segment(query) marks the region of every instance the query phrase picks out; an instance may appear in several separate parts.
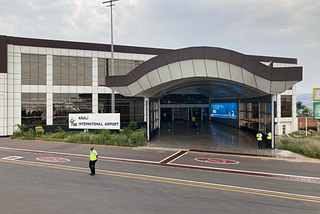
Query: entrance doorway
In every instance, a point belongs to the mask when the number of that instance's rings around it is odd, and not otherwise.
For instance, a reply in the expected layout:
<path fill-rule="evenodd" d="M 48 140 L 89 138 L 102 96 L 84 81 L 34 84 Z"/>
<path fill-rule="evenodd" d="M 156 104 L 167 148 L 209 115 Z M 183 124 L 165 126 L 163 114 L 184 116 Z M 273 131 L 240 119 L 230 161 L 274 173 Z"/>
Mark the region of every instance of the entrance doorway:
<path fill-rule="evenodd" d="M 195 120 L 201 120 L 201 108 L 189 108 L 189 120 L 192 121 L 192 117 L 195 117 Z"/>
<path fill-rule="evenodd" d="M 161 121 L 172 121 L 172 108 L 161 108 Z"/>

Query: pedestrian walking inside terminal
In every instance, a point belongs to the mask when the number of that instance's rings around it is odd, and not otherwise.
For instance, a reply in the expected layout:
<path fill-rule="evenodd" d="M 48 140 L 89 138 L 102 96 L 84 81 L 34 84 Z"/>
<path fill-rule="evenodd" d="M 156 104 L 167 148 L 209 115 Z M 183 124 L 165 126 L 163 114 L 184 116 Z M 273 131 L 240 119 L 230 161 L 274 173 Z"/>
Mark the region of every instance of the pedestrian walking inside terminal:
<path fill-rule="evenodd" d="M 272 134 L 270 130 L 267 135 L 267 143 L 266 148 L 271 148 L 271 146 Z"/>
<path fill-rule="evenodd" d="M 91 174 L 89 175 L 94 176 L 95 174 L 95 163 L 96 163 L 98 158 L 98 154 L 96 150 L 95 151 L 93 145 L 90 150 L 90 156 L 89 167 L 91 171 Z"/>
<path fill-rule="evenodd" d="M 259 130 L 257 134 L 256 135 L 256 136 L 258 143 L 258 148 L 261 149 L 262 149 L 262 134 Z"/>

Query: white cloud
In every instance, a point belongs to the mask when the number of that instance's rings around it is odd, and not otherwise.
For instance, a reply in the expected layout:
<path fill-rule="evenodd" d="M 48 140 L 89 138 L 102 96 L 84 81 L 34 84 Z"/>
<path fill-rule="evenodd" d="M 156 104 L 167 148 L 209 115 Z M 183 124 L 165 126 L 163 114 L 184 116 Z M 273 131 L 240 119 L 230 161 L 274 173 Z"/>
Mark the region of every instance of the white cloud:
<path fill-rule="evenodd" d="M 302 92 L 315 83 L 315 79 L 320 79 L 320 67 L 317 62 L 320 55 L 319 37 L 320 33 L 320 1 L 316 0 L 303 1 L 299 0 L 230 0 L 226 1 L 214 0 L 122 0 L 115 2 L 114 13 L 114 43 L 127 45 L 172 48 L 179 48 L 198 45 L 224 47 L 244 53 L 290 57 L 296 57 L 304 67 L 304 81 L 298 85 L 298 89 Z M 27 37 L 110 43 L 110 9 L 97 0 L 30 0 L 26 1 L 18 0 L 11 1 L 5 0 L 0 0 L 0 34 Z"/>

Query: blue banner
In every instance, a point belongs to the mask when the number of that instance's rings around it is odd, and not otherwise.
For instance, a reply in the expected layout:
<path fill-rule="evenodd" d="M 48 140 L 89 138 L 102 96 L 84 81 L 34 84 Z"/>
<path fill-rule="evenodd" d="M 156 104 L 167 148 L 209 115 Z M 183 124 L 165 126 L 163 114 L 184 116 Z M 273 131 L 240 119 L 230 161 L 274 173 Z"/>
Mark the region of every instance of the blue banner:
<path fill-rule="evenodd" d="M 233 119 L 237 119 L 237 103 L 210 103 L 210 116 L 213 117 L 224 118 Z"/>

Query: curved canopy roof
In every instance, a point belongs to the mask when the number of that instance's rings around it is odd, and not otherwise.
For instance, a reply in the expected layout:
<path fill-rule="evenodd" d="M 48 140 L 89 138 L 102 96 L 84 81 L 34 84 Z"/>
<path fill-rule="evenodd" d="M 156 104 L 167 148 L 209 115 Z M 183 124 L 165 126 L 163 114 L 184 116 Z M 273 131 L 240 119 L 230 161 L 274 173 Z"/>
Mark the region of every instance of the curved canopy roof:
<path fill-rule="evenodd" d="M 126 96 L 143 96 L 160 98 L 170 93 L 180 89 L 189 89 L 195 93 L 199 93 L 210 98 L 243 98 L 264 96 L 264 95 L 281 93 L 290 88 L 296 83 L 302 80 L 302 67 L 286 67 L 276 68 L 270 67 L 258 61 L 251 56 L 246 55 L 230 50 L 220 48 L 208 47 L 192 47 L 171 51 L 167 53 L 153 58 L 140 65 L 126 75 L 122 76 L 106 76 L 106 86 Z"/>

